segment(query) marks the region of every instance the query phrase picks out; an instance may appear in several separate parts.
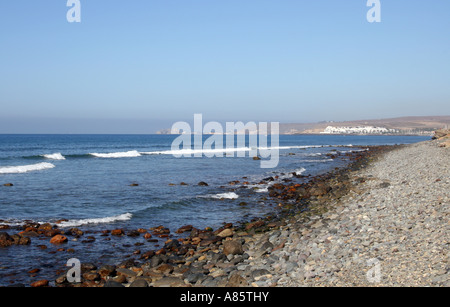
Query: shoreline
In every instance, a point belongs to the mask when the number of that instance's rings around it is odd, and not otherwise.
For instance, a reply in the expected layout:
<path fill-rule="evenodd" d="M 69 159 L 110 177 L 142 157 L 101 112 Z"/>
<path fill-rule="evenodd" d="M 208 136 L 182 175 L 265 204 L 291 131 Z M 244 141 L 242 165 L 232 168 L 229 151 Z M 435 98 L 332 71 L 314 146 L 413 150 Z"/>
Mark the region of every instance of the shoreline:
<path fill-rule="evenodd" d="M 276 183 L 269 188 L 269 197 L 280 201 L 278 206 L 271 215 L 238 225 L 227 224 L 216 230 L 199 230 L 189 225 L 179 228 L 175 233 L 190 235 L 177 239 L 172 239 L 164 227 L 152 228 L 153 234 L 168 238 L 163 248 L 138 254 L 142 263 L 138 263 L 132 259 L 123 259 L 122 263 L 115 266 L 105 265 L 98 267 L 94 264 L 82 264 L 83 282 L 78 284 L 68 284 L 64 272 L 52 281 L 38 281 L 31 286 L 63 286 L 99 287 L 103 286 L 160 287 L 178 286 L 185 287 L 192 286 L 196 287 L 289 286 L 298 286 L 304 284 L 294 284 L 276 270 L 281 269 L 291 273 L 305 263 L 313 264 L 309 259 L 308 251 L 295 250 L 295 261 L 280 261 L 273 256 L 279 254 L 290 259 L 291 255 L 287 255 L 286 248 L 292 246 L 295 239 L 307 238 L 318 229 L 329 224 L 323 221 L 353 193 L 362 193 L 360 187 L 368 179 L 357 175 L 389 153 L 413 145 L 392 145 L 388 146 L 366 146 L 371 150 L 352 153 L 352 161 L 345 167 L 316 176 L 302 184 Z M 300 275 L 292 274 L 291 279 L 308 281 L 319 276 L 307 270 L 307 274 Z M 114 230 L 107 234 L 113 236 Z M 125 236 L 123 231 L 117 235 Z"/>

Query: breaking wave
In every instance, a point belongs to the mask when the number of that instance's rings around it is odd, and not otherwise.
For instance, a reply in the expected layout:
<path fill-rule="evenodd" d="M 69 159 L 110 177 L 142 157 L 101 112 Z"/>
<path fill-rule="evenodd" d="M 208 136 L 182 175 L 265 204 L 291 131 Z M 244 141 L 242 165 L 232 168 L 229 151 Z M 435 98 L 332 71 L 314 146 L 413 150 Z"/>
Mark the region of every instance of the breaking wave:
<path fill-rule="evenodd" d="M 137 151 L 127 151 L 129 152 L 124 152 L 106 153 L 90 153 L 90 155 L 95 157 L 102 158 L 120 158 L 135 157 L 139 157 L 142 155 Z"/>
<path fill-rule="evenodd" d="M 38 164 L 19 166 L 0 167 L 0 174 L 14 174 L 25 173 L 33 171 L 37 171 L 54 168 L 56 166 L 50 163 L 38 163 Z"/>
<path fill-rule="evenodd" d="M 130 213 L 126 213 L 119 215 L 110 217 L 100 218 L 83 219 L 75 220 L 70 220 L 65 222 L 61 222 L 61 223 L 57 225 L 62 228 L 73 227 L 77 227 L 90 224 L 102 224 L 111 223 L 119 221 L 126 221 L 131 219 L 133 215 Z"/>
<path fill-rule="evenodd" d="M 55 153 L 53 154 L 48 154 L 42 155 L 43 157 L 47 159 L 58 160 L 65 160 L 65 157 L 60 153 Z"/>

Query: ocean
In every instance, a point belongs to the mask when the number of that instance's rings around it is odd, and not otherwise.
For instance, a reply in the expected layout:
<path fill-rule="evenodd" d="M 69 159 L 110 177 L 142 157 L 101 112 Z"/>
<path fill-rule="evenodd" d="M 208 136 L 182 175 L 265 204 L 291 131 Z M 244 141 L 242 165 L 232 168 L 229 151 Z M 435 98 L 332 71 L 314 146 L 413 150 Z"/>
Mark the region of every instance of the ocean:
<path fill-rule="evenodd" d="M 0 225 L 7 225 L 14 228 L 31 221 L 41 223 L 55 223 L 63 219 L 57 226 L 63 229 L 77 227 L 88 233 L 96 234 L 103 230 L 120 228 L 134 230 L 141 228 L 147 229 L 161 225 L 173 231 L 184 225 L 192 225 L 197 228 L 211 227 L 215 229 L 226 223 L 245 222 L 272 212 L 276 203 L 268 197 L 268 185 L 299 175 L 317 175 L 348 164 L 348 157 L 343 153 L 366 150 L 366 146 L 404 144 L 426 141 L 430 137 L 408 136 L 302 135 L 281 135 L 279 142 L 279 162 L 277 167 L 272 169 L 261 168 L 259 161 L 248 155 L 244 157 L 174 157 L 171 145 L 177 136 L 171 135 L 0 135 Z M 107 240 L 97 237 L 95 241 L 80 246 L 80 242 L 70 241 L 63 249 L 73 247 L 74 251 L 69 254 L 49 244 L 49 238 L 32 238 L 31 246 L 15 246 L 0 248 L 0 285 L 28 284 L 36 278 L 28 273 L 33 268 L 40 268 L 39 278 L 54 278 L 55 270 L 60 269 L 69 258 L 79 258 L 82 262 L 111 263 L 119 261 L 136 241 L 119 241 L 115 238 Z M 156 248 L 164 242 L 147 242 L 139 237 L 139 248 L 143 250 Z M 276 181 L 258 184 L 263 178 L 273 177 Z M 5 231 L 11 234 L 21 231 L 10 229 Z M 48 245 L 46 250 L 37 245 Z M 14 186 L 3 186 L 9 182 Z"/>

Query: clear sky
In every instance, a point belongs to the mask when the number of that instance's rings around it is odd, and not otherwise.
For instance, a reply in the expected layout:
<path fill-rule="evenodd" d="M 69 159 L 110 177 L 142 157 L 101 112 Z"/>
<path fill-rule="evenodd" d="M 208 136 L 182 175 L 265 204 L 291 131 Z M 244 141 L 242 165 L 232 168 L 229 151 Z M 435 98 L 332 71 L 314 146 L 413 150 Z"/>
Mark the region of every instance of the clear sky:
<path fill-rule="evenodd" d="M 403 116 L 450 115 L 450 0 L 381 0 L 381 23 L 369 23 L 366 18 L 367 11 L 366 0 L 111 0 L 81 0 L 81 23 L 69 23 L 66 18 L 67 0 L 1 0 L 0 6 L 0 133 L 151 133 L 161 128 L 169 128 L 174 121 L 193 120 L 193 113 L 202 113 L 205 120 L 304 122 L 369 119 Z"/>

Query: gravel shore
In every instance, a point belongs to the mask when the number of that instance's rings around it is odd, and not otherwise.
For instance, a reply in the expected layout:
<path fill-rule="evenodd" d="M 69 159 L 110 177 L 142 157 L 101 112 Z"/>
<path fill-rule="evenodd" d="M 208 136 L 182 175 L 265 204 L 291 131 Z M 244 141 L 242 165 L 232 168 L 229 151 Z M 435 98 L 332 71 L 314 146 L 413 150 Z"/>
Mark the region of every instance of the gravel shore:
<path fill-rule="evenodd" d="M 411 145 L 386 153 L 377 161 L 365 168 L 351 174 L 350 178 L 360 183 L 338 202 L 332 201 L 329 205 L 334 208 L 322 215 L 312 217 L 307 220 L 292 219 L 290 223 L 278 230 L 254 237 L 248 243 L 247 253 L 251 256 L 239 266 L 244 270 L 246 265 L 264 273 L 250 284 L 254 286 L 286 286 L 290 287 L 311 286 L 450 286 L 450 278 L 448 258 L 450 226 L 449 222 L 450 184 L 450 148 L 440 148 L 437 141 L 431 141 Z M 272 247 L 281 247 L 261 257 L 257 255 L 263 244 Z"/>
<path fill-rule="evenodd" d="M 450 185 L 450 148 L 442 147 L 442 140 L 434 140 L 411 145 L 373 147 L 349 155 L 352 161 L 347 167 L 314 177 L 299 177 L 299 183 L 293 180 L 270 185 L 267 201 L 276 203 L 272 215 L 238 226 L 229 223 L 218 229 L 197 229 L 191 225 L 186 225 L 174 232 L 162 226 L 154 228 L 129 231 L 118 229 L 85 236 L 80 229 L 63 230 L 48 224 L 29 226 L 18 234 L 9 236 L 6 232 L 0 232 L 0 246 L 18 245 L 30 245 L 29 236 L 38 241 L 52 237 L 50 243 L 61 252 L 75 252 L 65 246 L 68 241 L 94 245 L 96 240 L 111 240 L 117 244 L 121 239 L 130 241 L 130 255 L 116 265 L 81 263 L 81 281 L 73 283 L 68 280 L 67 269 L 62 270 L 54 280 L 39 279 L 40 268 L 31 271 L 36 275 L 33 287 L 221 287 L 301 287 L 334 286 L 338 287 L 381 286 L 450 286 L 448 255 L 450 226 L 449 221 Z M 164 239 L 164 246 L 158 250 L 145 251 L 145 240 Z"/>

